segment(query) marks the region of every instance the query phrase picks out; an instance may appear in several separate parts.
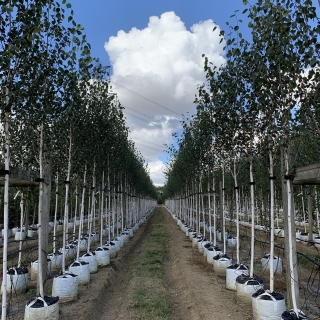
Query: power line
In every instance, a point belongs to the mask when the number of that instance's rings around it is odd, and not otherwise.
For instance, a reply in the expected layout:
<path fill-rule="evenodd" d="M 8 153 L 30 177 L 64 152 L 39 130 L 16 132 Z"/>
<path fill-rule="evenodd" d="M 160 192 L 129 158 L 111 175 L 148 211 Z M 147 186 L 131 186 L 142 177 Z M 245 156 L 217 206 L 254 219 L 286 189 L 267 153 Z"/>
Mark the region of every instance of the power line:
<path fill-rule="evenodd" d="M 156 151 L 165 152 L 165 150 L 162 150 L 151 147 L 143 144 L 139 142 L 135 142 L 135 143 L 143 146 L 149 149 L 152 149 Z"/>
<path fill-rule="evenodd" d="M 138 116 L 133 114 L 126 111 L 126 114 L 138 119 L 145 122 L 149 124 L 152 123 L 160 124 L 161 122 L 162 121 L 158 120 L 157 121 L 152 118 L 151 117 L 152 121 L 147 120 L 142 118 Z M 171 127 L 177 130 L 178 130 L 181 128 L 177 126 L 173 126 Z"/>
<path fill-rule="evenodd" d="M 132 139 L 140 140 L 150 144 L 152 144 L 161 148 L 165 146 L 161 146 L 148 141 L 135 137 L 132 137 Z"/>
<path fill-rule="evenodd" d="M 138 96 L 143 99 L 152 103 L 162 108 L 179 116 L 180 118 L 181 116 L 182 115 L 178 113 L 173 110 L 171 110 L 171 109 L 164 106 L 148 98 L 132 90 L 127 88 L 124 86 L 118 83 L 115 84 L 118 85 L 128 91 Z"/>
<path fill-rule="evenodd" d="M 129 109 L 146 117 L 152 120 L 154 120 L 154 118 L 147 115 L 134 109 L 129 107 L 122 104 L 122 105 L 125 109 Z"/>
<path fill-rule="evenodd" d="M 146 86 L 147 87 L 155 92 L 157 92 L 157 93 L 162 95 L 169 99 L 175 103 L 181 105 L 179 106 L 185 107 L 185 105 L 184 105 L 178 101 L 175 100 L 167 95 L 166 95 L 161 92 L 157 90 L 156 90 L 150 86 L 146 85 L 146 84 L 141 82 L 134 78 L 130 78 L 130 81 L 133 81 L 139 84 L 140 85 Z M 319 1 L 320 1 L 320 0 L 317 0 Z"/>
<path fill-rule="evenodd" d="M 128 112 L 126 112 L 127 114 L 140 120 L 145 122 L 149 123 L 151 122 L 147 120 L 139 117 Z"/>

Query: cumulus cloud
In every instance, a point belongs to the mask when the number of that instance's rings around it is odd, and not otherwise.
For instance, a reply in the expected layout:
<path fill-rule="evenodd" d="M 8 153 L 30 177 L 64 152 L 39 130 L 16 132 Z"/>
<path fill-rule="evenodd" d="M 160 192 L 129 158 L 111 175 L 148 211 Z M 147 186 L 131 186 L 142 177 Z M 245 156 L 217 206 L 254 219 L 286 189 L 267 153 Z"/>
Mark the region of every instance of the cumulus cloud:
<path fill-rule="evenodd" d="M 150 175 L 152 178 L 153 182 L 156 186 L 160 186 L 164 184 L 163 172 L 165 168 L 165 164 L 161 161 L 157 159 L 158 160 L 150 160 L 148 164 L 148 166 L 150 171 Z"/>
<path fill-rule="evenodd" d="M 120 102 L 125 108 L 125 114 L 131 133 L 130 135 L 136 143 L 137 147 L 148 162 L 149 166 L 161 171 L 151 171 L 151 177 L 154 182 L 161 176 L 164 183 L 163 173 L 164 165 L 158 158 L 161 153 L 159 145 L 172 143 L 172 133 L 178 130 L 180 126 L 181 114 L 195 113 L 194 99 L 197 89 L 197 85 L 205 82 L 204 61 L 201 54 L 205 54 L 212 63 L 218 66 L 224 63 L 223 52 L 224 42 L 220 43 L 219 31 L 211 32 L 216 25 L 212 20 L 203 21 L 195 24 L 188 30 L 178 16 L 173 12 L 165 12 L 160 17 L 150 16 L 148 26 L 141 30 L 134 27 L 128 32 L 120 31 L 105 44 L 105 49 L 109 55 L 113 70 L 111 81 L 113 91 L 117 92 Z"/>

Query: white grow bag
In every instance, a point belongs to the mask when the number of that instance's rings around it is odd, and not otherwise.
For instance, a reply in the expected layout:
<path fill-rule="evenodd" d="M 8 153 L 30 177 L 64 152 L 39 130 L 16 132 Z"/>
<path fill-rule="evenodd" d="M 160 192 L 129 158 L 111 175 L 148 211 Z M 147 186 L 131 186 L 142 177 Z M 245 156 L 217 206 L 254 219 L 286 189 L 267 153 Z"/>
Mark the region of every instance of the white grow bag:
<path fill-rule="evenodd" d="M 294 310 L 287 310 L 281 315 L 281 319 L 288 320 L 293 320 L 291 319 L 298 320 L 312 320 L 307 316 L 300 310 L 298 310 L 298 317 Z"/>
<path fill-rule="evenodd" d="M 10 238 L 12 234 L 11 229 L 8 228 L 7 233 L 8 238 Z M 2 229 L 2 238 L 4 238 L 4 229 Z"/>
<path fill-rule="evenodd" d="M 58 252 L 48 254 L 47 257 L 47 259 L 51 260 L 51 270 L 56 271 L 61 269 L 62 265 L 62 260 L 63 256 L 61 252 L 60 251 L 56 251 Z"/>
<path fill-rule="evenodd" d="M 300 235 L 300 240 L 303 242 L 308 242 L 309 236 L 307 232 L 301 232 Z"/>
<path fill-rule="evenodd" d="M 73 229 L 74 227 L 74 222 L 69 222 L 68 221 L 67 226 L 68 231 L 69 229 Z"/>
<path fill-rule="evenodd" d="M 36 261 L 31 262 L 31 280 L 33 281 L 37 280 L 38 268 L 38 260 L 34 260 Z M 47 259 L 47 273 L 46 271 L 47 276 L 50 275 L 51 271 L 51 260 L 49 259 Z"/>
<path fill-rule="evenodd" d="M 262 279 L 254 275 L 252 279 L 250 276 L 248 276 L 243 274 L 243 275 L 238 276 L 236 280 L 236 286 L 237 298 L 240 298 L 240 300 L 248 303 L 252 304 L 252 294 L 253 294 L 264 287 Z"/>
<path fill-rule="evenodd" d="M 271 293 L 262 289 L 258 291 L 252 295 L 252 304 L 253 320 L 274 320 L 281 319 L 281 315 L 286 309 L 284 296 L 279 293 Z"/>
<path fill-rule="evenodd" d="M 16 236 L 15 235 L 17 231 L 20 231 L 20 228 L 16 227 L 15 227 L 11 229 L 12 236 Z"/>
<path fill-rule="evenodd" d="M 237 243 L 237 238 L 232 236 L 228 236 L 227 241 L 227 245 L 231 247 L 235 247 Z"/>
<path fill-rule="evenodd" d="M 320 248 L 320 236 L 316 236 L 314 239 L 315 246 L 318 248 Z"/>
<path fill-rule="evenodd" d="M 222 251 L 216 246 L 217 247 L 212 247 L 208 248 L 207 253 L 207 263 L 214 265 L 213 264 L 213 258 L 218 255 L 221 254 Z"/>
<path fill-rule="evenodd" d="M 192 240 L 192 246 L 198 248 L 198 241 L 201 240 L 202 240 L 202 236 L 203 235 L 199 234 L 195 236 L 194 236 Z"/>
<path fill-rule="evenodd" d="M 97 261 L 98 266 L 103 266 L 110 265 L 110 260 L 109 249 L 105 247 L 99 247 L 95 250 L 95 254 Z"/>
<path fill-rule="evenodd" d="M 282 261 L 279 257 L 275 256 L 274 255 L 273 266 L 274 273 L 282 273 Z M 262 264 L 262 269 L 265 270 L 270 270 L 270 254 L 266 254 L 261 260 Z"/>
<path fill-rule="evenodd" d="M 80 251 L 87 251 L 88 247 L 88 243 L 86 239 L 85 238 L 81 238 L 80 241 L 77 242 L 77 244 L 79 247 Z"/>
<path fill-rule="evenodd" d="M 102 236 L 105 237 L 107 237 L 109 234 L 109 228 L 107 227 L 105 228 L 103 228 L 102 232 Z"/>
<path fill-rule="evenodd" d="M 26 235 L 27 235 L 25 231 L 16 231 L 15 236 L 15 240 L 18 241 L 24 240 L 26 239 Z"/>
<path fill-rule="evenodd" d="M 48 297 L 40 298 L 42 297 L 37 297 L 32 299 L 26 304 L 25 311 L 24 320 L 55 320 L 59 319 L 59 297 Z"/>
<path fill-rule="evenodd" d="M 33 229 L 28 229 L 28 231 L 27 236 L 31 238 L 38 236 L 37 235 L 37 230 Z"/>
<path fill-rule="evenodd" d="M 202 238 L 198 240 L 197 244 L 198 250 L 200 254 L 203 254 L 203 248 L 202 244 L 205 239 Z"/>
<path fill-rule="evenodd" d="M 77 299 L 78 293 L 78 276 L 74 274 L 65 274 L 58 276 L 54 277 L 53 281 L 52 290 L 52 295 L 54 296 L 58 296 L 60 300 L 61 303 L 73 301 Z"/>
<path fill-rule="evenodd" d="M 280 237 L 280 238 L 284 238 L 284 230 L 281 228 L 275 228 L 274 231 L 274 235 Z"/>
<path fill-rule="evenodd" d="M 24 293 L 26 292 L 29 274 L 27 268 L 19 267 L 21 268 L 10 268 L 7 272 L 7 276 L 6 274 L 7 281 L 6 292 L 15 294 L 16 293 Z M 1 285 L 1 294 L 3 291 L 3 285 Z"/>
<path fill-rule="evenodd" d="M 95 243 L 99 241 L 99 233 L 98 233 L 94 231 L 93 233 L 92 231 L 91 238 L 91 243 Z"/>
<path fill-rule="evenodd" d="M 70 265 L 69 270 L 72 273 L 78 276 L 78 285 L 85 285 L 89 284 L 90 280 L 90 270 L 89 263 L 84 261 L 80 261 L 75 261 Z"/>
<path fill-rule="evenodd" d="M 222 254 L 215 256 L 213 259 L 213 267 L 214 271 L 217 275 L 222 277 L 226 277 L 226 270 L 232 263 L 232 259 L 230 259 L 227 255 L 223 254 Z"/>
<path fill-rule="evenodd" d="M 119 239 L 115 239 L 111 241 L 114 243 L 114 247 L 116 252 L 120 251 L 121 247 L 120 246 L 120 240 Z"/>
<path fill-rule="evenodd" d="M 71 261 L 75 258 L 77 253 L 76 246 L 72 245 L 66 245 L 65 248 L 65 255 L 66 259 L 69 259 Z M 62 252 L 62 249 L 61 250 Z"/>
<path fill-rule="evenodd" d="M 248 275 L 248 269 L 245 265 L 241 264 L 240 265 L 236 264 L 235 265 L 231 265 L 227 267 L 226 272 L 226 288 L 230 290 L 236 291 L 236 280 L 238 276 L 244 274 L 244 275 Z"/>
<path fill-rule="evenodd" d="M 206 260 L 208 249 L 210 246 L 211 245 L 209 241 L 205 240 L 205 242 L 204 240 L 202 244 L 203 250 L 203 255 L 205 258 Z"/>
<path fill-rule="evenodd" d="M 87 253 L 86 253 L 81 257 L 81 261 L 82 260 L 89 263 L 90 274 L 91 273 L 96 273 L 98 269 L 98 266 L 96 256 L 91 252 Z"/>
<path fill-rule="evenodd" d="M 113 242 L 109 242 L 111 243 L 107 243 L 103 245 L 103 247 L 108 249 L 109 251 L 109 257 L 111 258 L 115 258 L 117 253 L 115 245 Z"/>

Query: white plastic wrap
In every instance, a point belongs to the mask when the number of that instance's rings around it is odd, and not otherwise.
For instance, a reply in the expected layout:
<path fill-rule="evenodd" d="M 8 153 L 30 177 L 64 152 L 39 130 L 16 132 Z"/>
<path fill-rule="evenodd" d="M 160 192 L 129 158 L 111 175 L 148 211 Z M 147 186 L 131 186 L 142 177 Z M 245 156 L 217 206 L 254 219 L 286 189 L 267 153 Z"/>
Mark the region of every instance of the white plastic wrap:
<path fill-rule="evenodd" d="M 61 303 L 73 301 L 77 299 L 78 293 L 78 276 L 73 274 L 74 275 L 68 274 L 64 274 L 59 276 L 54 277 L 53 281 L 52 290 L 52 295 L 54 296 L 58 296 Z"/>

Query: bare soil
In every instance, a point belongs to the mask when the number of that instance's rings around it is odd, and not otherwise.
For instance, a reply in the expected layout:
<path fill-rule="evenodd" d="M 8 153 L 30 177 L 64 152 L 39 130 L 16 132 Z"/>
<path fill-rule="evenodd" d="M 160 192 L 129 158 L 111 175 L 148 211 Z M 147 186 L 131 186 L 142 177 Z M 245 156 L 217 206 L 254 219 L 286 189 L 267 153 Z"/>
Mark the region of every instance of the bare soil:
<path fill-rule="evenodd" d="M 225 289 L 225 279 L 217 277 L 213 272 L 213 268 L 206 263 L 203 256 L 199 254 L 197 250 L 192 248 L 191 242 L 185 236 L 165 208 L 161 207 L 162 213 L 164 214 L 163 223 L 168 232 L 168 239 L 167 244 L 169 251 L 164 265 L 164 278 L 166 285 L 162 288 L 157 277 L 144 278 L 138 276 L 134 269 L 134 265 L 148 248 L 148 243 L 157 213 L 153 214 L 140 228 L 134 236 L 111 262 L 110 266 L 99 269 L 97 274 L 91 274 L 91 283 L 86 287 L 79 287 L 79 299 L 71 303 L 60 304 L 61 320 L 74 319 L 81 320 L 100 319 L 117 320 L 146 319 L 155 320 L 155 318 L 142 316 L 136 306 L 135 289 L 144 281 L 144 286 L 153 291 L 166 290 L 171 298 L 170 314 L 166 317 L 156 317 L 160 319 L 184 320 L 229 319 L 240 320 L 252 319 L 251 306 L 237 302 L 236 293 Z"/>

